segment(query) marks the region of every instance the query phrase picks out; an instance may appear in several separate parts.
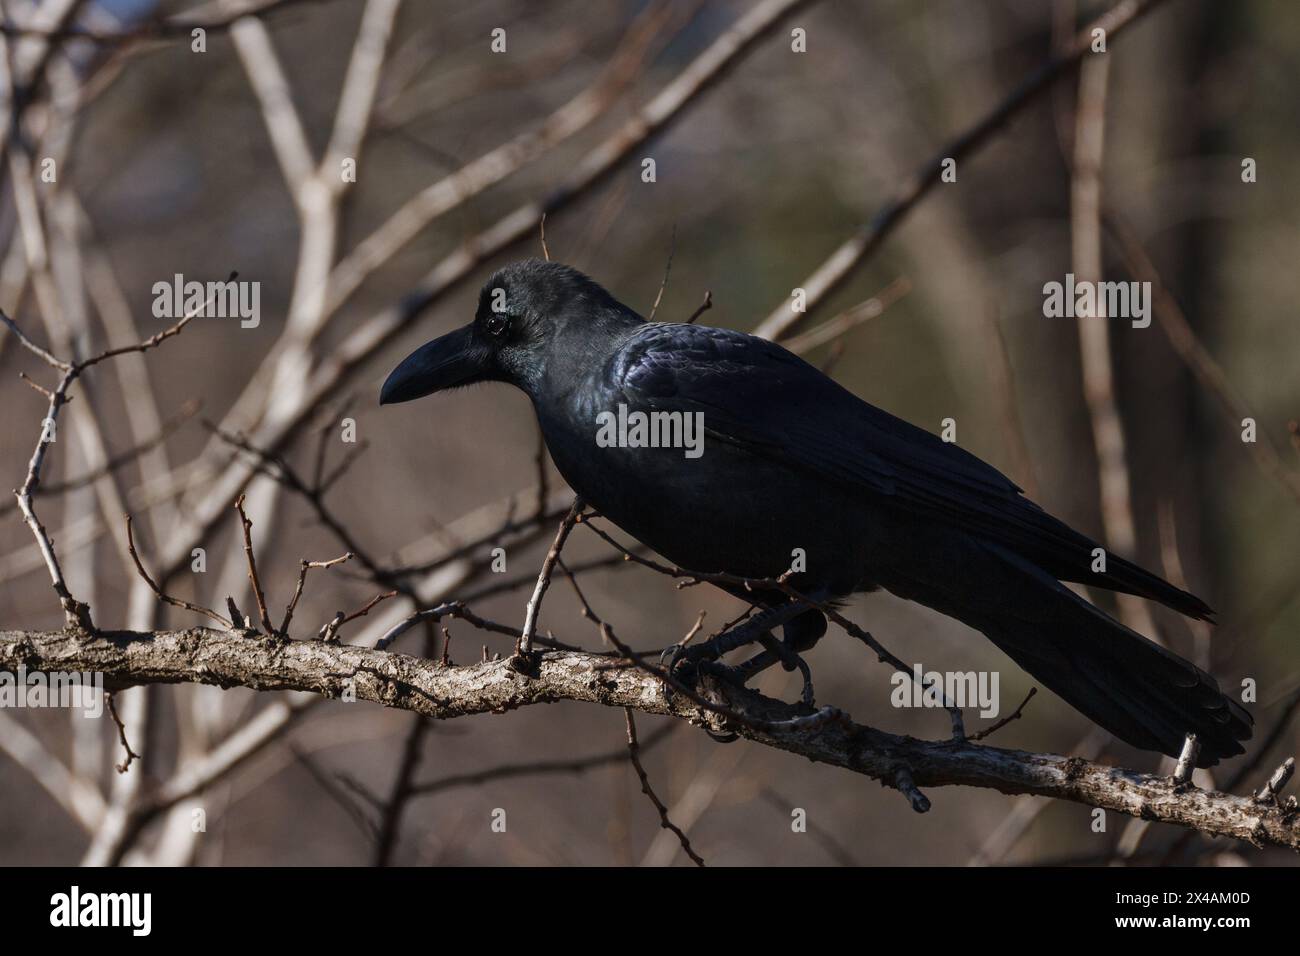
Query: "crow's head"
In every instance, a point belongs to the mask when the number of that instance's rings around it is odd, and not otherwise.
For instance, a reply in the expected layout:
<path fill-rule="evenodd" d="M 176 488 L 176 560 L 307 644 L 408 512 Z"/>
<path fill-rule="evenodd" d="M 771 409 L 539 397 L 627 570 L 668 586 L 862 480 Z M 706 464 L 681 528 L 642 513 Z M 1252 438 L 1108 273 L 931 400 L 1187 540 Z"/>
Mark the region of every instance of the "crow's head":
<path fill-rule="evenodd" d="M 532 259 L 510 265 L 496 272 L 482 288 L 474 321 L 417 349 L 397 366 L 384 383 L 380 397 L 380 404 L 404 402 L 439 391 L 483 381 L 503 381 L 532 392 L 557 355 L 568 365 L 598 355 L 603 342 L 643 320 L 583 273 L 562 264 Z"/>

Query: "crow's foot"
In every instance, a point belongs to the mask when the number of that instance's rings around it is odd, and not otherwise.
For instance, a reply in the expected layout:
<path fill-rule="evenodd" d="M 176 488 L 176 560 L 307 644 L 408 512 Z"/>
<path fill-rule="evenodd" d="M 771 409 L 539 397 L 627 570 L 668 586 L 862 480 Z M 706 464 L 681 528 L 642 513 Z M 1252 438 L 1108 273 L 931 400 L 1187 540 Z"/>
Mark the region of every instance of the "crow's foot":
<path fill-rule="evenodd" d="M 811 607 L 803 602 L 793 601 L 760 612 L 748 620 L 701 643 L 687 646 L 676 644 L 669 647 L 661 654 L 661 663 L 670 674 L 676 674 L 680 668 L 686 677 L 703 662 L 714 662 L 730 651 L 767 639 L 774 640 L 769 631 L 774 627 L 783 625 L 808 611 Z"/>

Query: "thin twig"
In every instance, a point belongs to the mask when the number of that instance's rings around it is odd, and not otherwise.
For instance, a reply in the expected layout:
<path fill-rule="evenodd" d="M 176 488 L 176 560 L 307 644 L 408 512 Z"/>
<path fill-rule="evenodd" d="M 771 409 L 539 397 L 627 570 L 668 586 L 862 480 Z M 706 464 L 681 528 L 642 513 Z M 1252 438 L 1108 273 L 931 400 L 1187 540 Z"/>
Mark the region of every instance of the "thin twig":
<path fill-rule="evenodd" d="M 117 710 L 115 700 L 115 694 L 108 692 L 105 696 L 108 710 L 118 730 L 119 740 L 126 755 L 124 761 L 115 765 L 115 770 L 120 774 L 126 773 L 133 761 L 141 758 L 139 754 L 135 753 L 128 742 L 125 726 Z"/>
<path fill-rule="evenodd" d="M 262 627 L 265 633 L 272 636 L 276 633 L 270 620 L 263 588 L 257 571 L 251 535 L 252 522 L 245 513 L 244 508 L 245 495 L 241 494 L 236 501 L 236 508 L 241 524 L 244 548 L 248 569 L 248 575 L 254 594 Z"/>
<path fill-rule="evenodd" d="M 911 282 L 906 276 L 900 276 L 873 297 L 851 308 L 808 331 L 784 341 L 785 347 L 790 351 L 801 355 L 820 346 L 839 339 L 862 324 L 878 317 L 887 309 L 911 291 Z"/>
<path fill-rule="evenodd" d="M 1037 693 L 1037 687 L 1031 687 L 1028 693 L 1022 702 L 1011 714 L 979 732 L 970 735 L 967 739 L 971 741 L 978 741 L 986 738 L 1013 721 L 1020 719 L 1026 706 Z"/>
<path fill-rule="evenodd" d="M 685 324 L 693 324 L 707 311 L 712 308 L 713 303 L 711 290 L 706 290 L 704 297 L 701 303 L 687 319 Z"/>
<path fill-rule="evenodd" d="M 128 514 L 125 518 L 128 552 L 140 576 L 159 600 L 171 605 L 195 612 L 206 616 L 229 628 L 234 627 L 233 622 L 212 609 L 170 596 L 164 592 L 144 568 L 135 546 L 133 533 L 132 516 Z"/>
<path fill-rule="evenodd" d="M 648 777 L 639 757 L 640 746 L 638 742 L 632 708 L 624 707 L 626 722 L 629 758 L 638 776 L 642 791 L 650 800 L 659 814 L 661 827 L 672 832 L 677 838 L 688 857 L 699 867 L 705 867 L 705 861 L 694 850 L 686 834 L 670 820 L 667 808 L 658 797 L 651 786 Z"/>
<path fill-rule="evenodd" d="M 377 594 L 358 610 L 349 614 L 339 611 L 332 620 L 322 627 L 319 633 L 319 639 L 326 643 L 335 642 L 338 638 L 338 632 L 344 624 L 361 617 L 368 615 L 373 608 L 382 602 L 397 596 L 399 592 L 395 590 Z"/>
<path fill-rule="evenodd" d="M 551 576 L 563 546 L 574 526 L 579 520 L 585 505 L 580 496 L 575 496 L 568 512 L 557 531 L 556 536 L 544 559 L 533 593 L 527 605 L 524 625 L 516 650 L 516 657 L 527 658 L 532 652 L 532 647 L 542 600 L 550 584 Z"/>
<path fill-rule="evenodd" d="M 288 629 L 292 616 L 304 589 L 307 571 L 312 568 L 328 569 L 344 562 L 354 557 L 353 553 L 349 551 L 339 557 L 324 561 L 309 561 L 305 559 L 300 561 L 300 571 L 294 594 L 286 607 L 285 613 L 278 632 L 282 636 L 288 637 Z"/>
<path fill-rule="evenodd" d="M 653 322 L 660 304 L 668 282 L 675 252 L 676 234 L 676 226 L 674 222 L 671 231 L 670 244 L 663 277 L 651 309 L 646 321 Z"/>

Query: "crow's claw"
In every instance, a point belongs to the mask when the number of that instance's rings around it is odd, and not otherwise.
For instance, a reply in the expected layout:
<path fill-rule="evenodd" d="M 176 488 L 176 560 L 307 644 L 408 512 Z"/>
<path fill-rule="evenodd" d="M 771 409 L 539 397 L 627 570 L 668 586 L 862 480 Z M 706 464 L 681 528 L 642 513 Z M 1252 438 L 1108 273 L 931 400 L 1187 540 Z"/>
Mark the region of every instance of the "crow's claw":
<path fill-rule="evenodd" d="M 673 675 L 677 673 L 680 665 L 686 665 L 684 670 L 689 671 L 694 669 L 701 663 L 715 661 L 720 655 L 713 645 L 713 641 L 709 641 L 698 645 L 686 646 L 675 644 L 668 647 L 661 654 L 660 663 L 668 674 Z"/>

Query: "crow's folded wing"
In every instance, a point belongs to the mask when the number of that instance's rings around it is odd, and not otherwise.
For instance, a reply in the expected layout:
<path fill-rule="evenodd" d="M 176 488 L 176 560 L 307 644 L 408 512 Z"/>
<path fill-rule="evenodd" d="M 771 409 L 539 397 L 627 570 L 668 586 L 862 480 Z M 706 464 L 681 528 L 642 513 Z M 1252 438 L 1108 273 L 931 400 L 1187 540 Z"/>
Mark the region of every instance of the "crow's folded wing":
<path fill-rule="evenodd" d="M 1090 571 L 1095 542 L 1056 519 L 1020 494 L 1020 489 L 996 469 L 966 451 L 861 400 L 810 365 L 778 345 L 743 333 L 693 325 L 649 324 L 637 331 L 614 357 L 611 372 L 631 408 L 702 413 L 706 435 L 867 494 L 882 503 L 961 528 L 1016 551 L 1062 580 L 1079 581 L 1149 597 L 1196 618 L 1213 613 L 1202 601 L 1117 556 L 1107 555 L 1107 574 Z"/>

